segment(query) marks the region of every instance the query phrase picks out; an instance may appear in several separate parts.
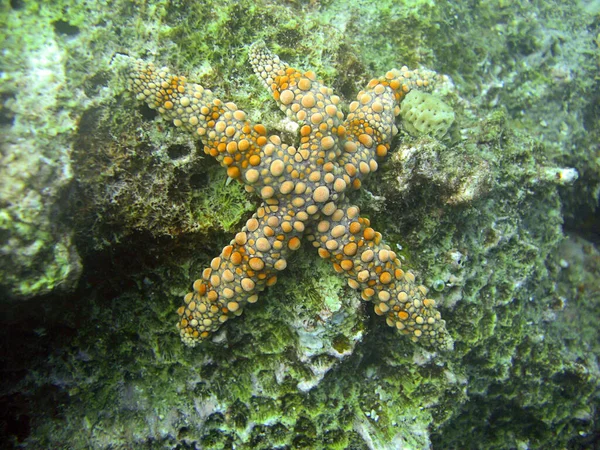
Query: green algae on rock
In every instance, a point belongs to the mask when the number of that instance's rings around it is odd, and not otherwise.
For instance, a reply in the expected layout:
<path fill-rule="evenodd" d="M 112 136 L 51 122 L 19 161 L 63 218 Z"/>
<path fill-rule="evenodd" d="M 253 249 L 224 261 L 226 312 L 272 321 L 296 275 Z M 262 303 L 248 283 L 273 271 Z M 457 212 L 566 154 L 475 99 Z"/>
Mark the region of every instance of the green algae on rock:
<path fill-rule="evenodd" d="M 43 169 L 66 168 L 62 196 L 55 198 L 48 178 L 27 178 L 25 184 L 52 193 L 41 201 L 74 221 L 58 228 L 53 213 L 37 229 L 57 233 L 33 246 L 49 250 L 61 236 L 72 235 L 85 266 L 77 292 L 64 298 L 55 287 L 49 294 L 3 307 L 2 321 L 1 440 L 26 448 L 202 447 L 207 448 L 440 448 L 473 446 L 480 448 L 589 448 L 598 434 L 597 308 L 598 256 L 591 241 L 599 181 L 597 99 L 598 16 L 575 2 L 509 2 L 501 0 L 482 3 L 385 0 L 348 8 L 347 2 L 165 1 L 125 2 L 27 1 L 2 2 L 3 43 L 0 124 L 8 133 L 16 109 L 39 106 L 33 96 L 24 103 L 13 102 L 29 95 L 17 71 L 38 55 L 29 45 L 52 40 L 55 51 L 49 73 L 54 74 L 55 115 L 42 120 L 67 120 L 50 144 L 72 149 L 70 163 Z M 392 247 L 428 287 L 445 284 L 435 297 L 457 341 L 454 352 L 434 355 L 400 339 L 359 306 L 360 300 L 325 262 L 314 263 L 309 248 L 296 251 L 288 271 L 252 311 L 229 324 L 197 353 L 181 346 L 172 325 L 173 312 L 191 277 L 205 267 L 257 205 L 236 183 L 227 184 L 225 172 L 202 159 L 194 141 L 135 105 L 117 71 L 115 53 L 139 55 L 179 69 L 252 113 L 251 119 L 279 130 L 285 143 L 295 138 L 246 65 L 247 42 L 266 39 L 275 52 L 297 67 L 310 68 L 349 100 L 372 76 L 401 63 L 434 68 L 453 77 L 457 90 L 438 95 L 456 111 L 455 124 L 441 143 L 433 138 L 401 136 L 380 170 L 385 182 L 366 183 L 355 202 L 388 239 Z M 60 269 L 65 252 L 45 252 L 34 272 L 9 272 L 18 280 L 37 280 L 43 267 Z M 563 238 L 563 227 L 570 233 L 586 231 L 589 242 Z M 32 153 L 39 155 L 39 142 L 28 139 Z M 58 161 L 44 150 L 47 161 Z"/>

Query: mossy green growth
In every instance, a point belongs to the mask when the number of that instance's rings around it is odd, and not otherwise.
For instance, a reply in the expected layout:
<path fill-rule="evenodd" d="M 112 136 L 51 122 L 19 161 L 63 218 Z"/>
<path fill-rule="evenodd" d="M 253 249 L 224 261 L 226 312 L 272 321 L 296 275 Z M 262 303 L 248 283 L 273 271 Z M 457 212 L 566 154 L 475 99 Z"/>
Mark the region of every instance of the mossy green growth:
<path fill-rule="evenodd" d="M 590 430 L 594 423 L 583 412 L 598 386 L 598 376 L 588 363 L 582 368 L 565 341 L 553 332 L 547 322 L 555 319 L 556 274 L 559 269 L 555 255 L 563 238 L 557 180 L 553 181 L 542 176 L 546 167 L 552 167 L 544 146 L 511 129 L 504 112 L 495 112 L 482 122 L 464 123 L 467 139 L 450 147 L 421 140 L 408 141 L 400 146 L 400 153 L 417 148 L 416 154 L 392 156 L 384 176 L 391 182 L 373 184 L 374 193 L 386 196 L 384 227 L 394 229 L 407 240 L 418 244 L 415 250 L 431 254 L 425 273 L 443 274 L 445 287 L 437 300 L 453 306 L 453 313 L 444 315 L 454 327 L 456 344 L 452 359 L 459 358 L 463 367 L 468 367 L 467 388 L 472 400 L 455 409 L 450 420 L 433 437 L 434 446 L 464 447 L 479 441 L 482 448 L 502 448 L 527 444 L 536 448 L 551 445 L 564 445 L 582 429 Z M 486 183 L 476 196 L 455 195 L 457 171 L 474 179 L 493 178 L 494 184 Z M 399 160 L 408 165 L 408 174 L 398 174 Z M 565 412 L 571 408 L 580 411 L 585 420 Z M 403 230 L 414 224 L 420 224 L 408 236 Z M 578 386 L 564 395 L 566 382 Z M 461 431 L 478 423 L 468 437 Z M 460 167 L 451 162 L 458 154 L 463 162 Z M 566 433 L 557 439 L 554 429 L 562 429 Z M 500 427 L 491 426 L 498 421 L 504 424 Z"/>
<path fill-rule="evenodd" d="M 254 204 L 245 192 L 241 184 L 235 182 L 229 184 L 225 171 L 221 170 L 215 177 L 218 181 L 212 182 L 205 188 L 194 194 L 194 199 L 192 202 L 192 211 L 194 215 L 194 219 L 201 230 L 208 230 L 216 227 L 222 229 L 227 232 L 233 232 L 243 216 L 254 209 Z M 195 205 L 198 201 L 199 205 Z"/>
<path fill-rule="evenodd" d="M 249 2 L 111 2 L 110 9 L 99 4 L 68 1 L 47 3 L 4 1 L 2 13 L 11 14 L 2 67 L 22 67 L 49 49 L 55 77 L 48 96 L 18 88 L 19 72 L 5 71 L 3 127 L 22 124 L 18 105 L 31 112 L 39 137 L 11 154 L 26 155 L 26 146 L 51 161 L 70 161 L 58 166 L 71 181 L 74 226 L 86 255 L 87 271 L 77 294 L 62 300 L 53 297 L 34 300 L 21 317 L 2 324 L 3 366 L 9 369 L 1 406 L 25 428 L 9 428 L 5 439 L 30 448 L 95 447 L 307 448 L 434 447 L 553 448 L 588 444 L 598 428 L 593 415 L 598 389 L 595 355 L 598 271 L 592 252 L 579 245 L 588 258 L 566 258 L 562 230 L 561 200 L 557 186 L 539 174 L 567 163 L 585 168 L 586 183 L 561 193 L 572 201 L 581 192 L 581 203 L 595 202 L 594 129 L 593 84 L 597 66 L 588 31 L 596 26 L 577 12 L 577 2 L 520 3 L 501 1 L 478 5 L 453 2 L 377 2 L 353 13 L 344 2 L 283 3 Z M 410 345 L 370 313 L 325 263 L 316 263 L 313 248 L 302 248 L 278 283 L 239 318 L 228 323 L 214 340 L 194 350 L 182 347 L 173 325 L 180 298 L 227 239 L 253 200 L 225 180 L 217 166 L 206 166 L 199 147 L 126 96 L 115 63 L 119 52 L 150 58 L 213 88 L 221 95 L 274 125 L 278 119 L 276 105 L 263 106 L 266 95 L 246 65 L 246 45 L 261 38 L 293 65 L 312 70 L 349 98 L 372 77 L 405 63 L 413 67 L 423 63 L 453 77 L 466 99 L 446 97 L 457 113 L 457 130 L 444 142 L 403 137 L 368 189 L 378 196 L 364 194 L 356 201 L 392 245 L 401 244 L 409 267 L 446 283 L 435 297 L 457 343 L 453 352 L 436 355 Z M 56 223 L 22 221 L 15 228 L 27 235 L 37 226 L 45 249 L 57 243 L 45 234 Z M 41 192 L 56 173 L 28 180 Z M 527 127 L 546 142 L 544 146 L 515 130 Z M 232 206 L 216 214 L 209 210 L 218 198 Z M 57 114 L 46 114 L 47 99 L 54 97 Z M 95 263 L 101 247 L 107 248 L 107 262 Z M 487 108 L 506 106 L 487 116 Z"/>
<path fill-rule="evenodd" d="M 74 175 L 68 158 L 72 135 L 77 126 L 72 110 L 75 100 L 64 92 L 70 80 L 64 66 L 66 57 L 55 36 L 56 31 L 47 19 L 37 14 L 39 5 L 21 5 L 24 11 L 10 11 L 14 5 L 4 2 L 0 7 L 0 19 L 3 25 L 0 35 L 3 50 L 0 61 L 3 68 L 0 86 L 0 133 L 3 137 L 0 155 L 0 230 L 1 240 L 0 285 L 3 292 L 3 300 L 26 299 L 55 292 L 67 292 L 75 287 L 82 268 L 79 255 L 73 240 L 73 230 L 64 219 L 64 198 Z"/>
<path fill-rule="evenodd" d="M 426 428 L 431 419 L 417 386 L 434 381 L 428 368 L 410 365 L 410 345 L 397 347 L 399 337 L 382 327 L 383 334 L 375 333 L 362 351 L 364 313 L 355 294 L 340 285 L 338 276 L 325 263 L 313 264 L 313 248 L 304 248 L 297 256 L 292 269 L 251 308 L 200 349 L 190 349 L 180 345 L 174 325 L 176 314 L 170 316 L 176 301 L 164 303 L 176 286 L 185 286 L 189 268 L 175 263 L 147 273 L 145 282 L 115 299 L 114 307 L 108 307 L 109 300 L 88 298 L 81 310 L 88 320 L 78 326 L 75 348 L 86 349 L 63 360 L 53 356 L 39 367 L 39 377 L 28 381 L 43 390 L 45 376 L 53 373 L 60 377 L 71 397 L 62 399 L 68 423 L 79 423 L 81 416 L 88 425 L 73 434 L 64 427 L 56 427 L 51 417 L 41 413 L 35 420 L 34 430 L 55 430 L 45 434 L 34 433 L 27 439 L 32 445 L 51 446 L 60 441 L 75 446 L 85 443 L 99 449 L 119 442 L 143 446 L 150 444 L 145 413 L 147 406 L 153 409 L 160 432 L 150 439 L 162 442 L 196 443 L 204 448 L 221 448 L 234 445 L 239 448 L 272 448 L 275 444 L 298 448 L 364 448 L 364 438 L 384 443 L 394 439 L 427 445 Z M 394 347 L 400 352 L 395 364 L 382 373 L 376 362 L 379 357 L 394 355 Z M 446 380 L 435 374 L 437 397 L 443 392 Z M 342 309 L 330 311 L 326 299 L 335 296 Z M 106 408 L 108 403 L 112 412 L 102 419 L 95 412 Z M 386 378 L 385 387 L 377 387 L 384 372 Z M 50 329 L 48 339 L 60 338 Z M 335 344 L 345 340 L 342 348 Z"/>
<path fill-rule="evenodd" d="M 559 205 L 555 188 L 549 183 L 534 193 L 520 193 L 523 183 L 503 182 L 515 175 L 509 164 L 539 164 L 540 148 L 504 128 L 501 153 L 496 153 L 500 140 L 489 141 L 486 122 L 474 128 L 469 149 L 498 155 L 493 167 L 500 179 L 490 193 L 457 209 L 451 204 L 437 204 L 446 214 L 437 214 L 437 235 L 425 243 L 420 243 L 420 233 L 402 233 L 418 255 L 434 251 L 436 257 L 421 258 L 441 273 L 442 266 L 453 275 L 444 291 L 436 296 L 439 303 L 449 302 L 445 314 L 456 339 L 455 351 L 440 356 L 419 349 L 402 339 L 376 317 L 366 323 L 359 300 L 324 262 L 314 263 L 314 251 L 309 245 L 297 253 L 286 274 L 239 318 L 228 323 L 213 340 L 194 350 L 181 346 L 168 314 L 177 301 L 171 294 L 186 285 L 189 272 L 198 273 L 209 261 L 204 258 L 182 266 L 181 261 L 146 271 L 147 283 L 120 296 L 110 308 L 91 296 L 85 308 L 89 320 L 77 330 L 75 348 L 86 348 L 85 354 L 70 358 L 67 364 L 54 357 L 51 365 L 41 361 L 37 372 L 54 379 L 58 373 L 69 373 L 64 382 L 75 399 L 62 404 L 68 421 L 85 415 L 93 425 L 74 435 L 55 429 L 54 434 L 31 434 L 29 442 L 50 447 L 56 442 L 92 442 L 95 447 L 103 447 L 103 442 L 148 445 L 150 432 L 144 411 L 157 410 L 161 433 L 151 435 L 162 442 L 195 443 L 206 448 L 272 448 L 276 445 L 297 448 L 365 448 L 366 440 L 381 448 L 392 445 L 423 449 L 431 445 L 428 428 L 441 431 L 433 434 L 433 445 L 466 445 L 464 428 L 474 429 L 479 441 L 493 446 L 524 441 L 542 445 L 557 441 L 551 430 L 560 427 L 573 437 L 574 418 L 565 412 L 572 406 L 583 412 L 598 382 L 593 375 L 573 362 L 542 324 L 549 305 L 544 299 L 551 279 L 543 280 L 551 251 L 561 239 L 560 221 L 528 222 L 516 199 L 548 218 Z M 479 417 L 482 410 L 488 419 L 516 414 L 521 419 L 491 439 Z M 489 227 L 509 238 L 471 241 L 470 227 L 485 230 Z M 54 424 L 51 416 L 39 415 L 34 430 L 46 430 Z M 428 209 L 416 200 L 411 213 L 435 221 Z M 494 206 L 505 212 L 504 225 L 498 224 L 489 199 L 499 193 Z M 43 392 L 44 378 L 29 381 L 29 390 Z M 445 254 L 458 250 L 443 247 L 452 243 L 462 250 L 464 261 Z M 385 215 L 372 211 L 374 224 L 399 207 L 393 202 Z M 114 405 L 110 415 L 99 418 L 95 414 L 108 404 Z M 567 382 L 577 386 L 559 397 L 556 390 L 564 390 Z M 527 432 L 531 424 L 543 424 L 538 434 Z M 458 219 L 464 231 L 446 225 Z M 545 251 L 532 254 L 526 250 L 536 245 Z M 517 283 L 537 286 L 525 292 Z M 503 126 L 492 116 L 489 127 Z M 521 221 L 521 229 L 507 225 Z M 399 222 L 396 232 L 407 229 Z M 493 264 L 494 275 L 485 267 Z M 532 303 L 529 294 L 541 300 Z M 527 165 L 520 176 L 529 174 Z M 444 186 L 432 184 L 432 191 Z"/>

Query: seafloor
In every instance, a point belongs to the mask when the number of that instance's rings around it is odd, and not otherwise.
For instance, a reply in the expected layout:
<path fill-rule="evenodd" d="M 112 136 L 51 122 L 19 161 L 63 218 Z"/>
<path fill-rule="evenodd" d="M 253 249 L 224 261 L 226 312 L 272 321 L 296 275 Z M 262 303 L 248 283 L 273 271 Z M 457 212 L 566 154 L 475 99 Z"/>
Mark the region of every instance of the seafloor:
<path fill-rule="evenodd" d="M 52 449 L 591 449 L 600 446 L 599 401 L 600 243 L 600 2 L 596 1 L 319 1 L 54 1 L 2 0 L 0 7 L 0 309 L 0 444 L 1 448 Z M 165 121 L 127 90 L 127 57 L 144 58 L 202 84 L 292 145 L 298 137 L 247 63 L 249 45 L 261 40 L 291 66 L 313 71 L 348 104 L 369 81 L 394 67 L 427 68 L 448 76 L 431 103 L 455 114 L 451 127 L 435 133 L 421 129 L 403 116 L 389 156 L 351 198 L 434 298 L 454 342 L 453 350 L 428 349 L 392 330 L 307 242 L 296 252 L 277 282 L 262 294 L 259 301 L 196 348 L 184 347 L 175 326 L 180 299 L 261 203 L 204 153 L 202 142 Z"/>

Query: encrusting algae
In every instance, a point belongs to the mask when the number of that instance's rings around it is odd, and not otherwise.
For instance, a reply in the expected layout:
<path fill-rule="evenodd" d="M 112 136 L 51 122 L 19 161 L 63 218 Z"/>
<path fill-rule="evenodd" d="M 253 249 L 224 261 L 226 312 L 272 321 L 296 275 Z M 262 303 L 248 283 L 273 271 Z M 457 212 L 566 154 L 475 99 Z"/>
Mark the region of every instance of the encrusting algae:
<path fill-rule="evenodd" d="M 402 100 L 411 89 L 428 90 L 439 76 L 433 71 L 392 70 L 383 77 L 372 80 L 350 105 L 348 117 L 344 119 L 339 99 L 330 88 L 322 85 L 311 71 L 303 73 L 288 66 L 259 42 L 250 48 L 250 62 L 255 72 L 289 118 L 300 124 L 300 139 L 297 147 L 287 145 L 276 135 L 268 135 L 264 125 L 251 123 L 244 112 L 234 104 L 221 102 L 211 91 L 149 63 L 136 60 L 129 75 L 130 89 L 143 101 L 177 126 L 200 137 L 206 154 L 213 156 L 226 168 L 228 176 L 243 183 L 247 191 L 259 194 L 263 203 L 242 229 L 194 283 L 178 311 L 180 318 L 178 325 L 183 343 L 192 347 L 207 338 L 231 317 L 239 316 L 247 304 L 256 302 L 261 291 L 276 283 L 278 273 L 286 268 L 290 254 L 300 248 L 302 237 L 311 242 L 322 258 L 330 260 L 337 272 L 345 276 L 350 287 L 360 291 L 363 299 L 374 303 L 375 312 L 386 317 L 386 323 L 414 341 L 439 348 L 451 348 L 452 341 L 434 301 L 427 297 L 427 288 L 416 283 L 413 273 L 403 270 L 399 259 L 370 224 L 346 198 L 346 191 L 359 189 L 363 178 L 378 168 L 377 160 L 386 156 L 397 130 L 394 122 Z"/>

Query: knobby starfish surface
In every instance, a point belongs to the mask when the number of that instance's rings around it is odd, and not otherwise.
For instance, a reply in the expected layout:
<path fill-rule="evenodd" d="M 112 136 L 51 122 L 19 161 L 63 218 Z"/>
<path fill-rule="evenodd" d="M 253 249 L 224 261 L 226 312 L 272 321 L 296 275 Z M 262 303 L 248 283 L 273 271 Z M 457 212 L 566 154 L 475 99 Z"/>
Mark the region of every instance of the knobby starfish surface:
<path fill-rule="evenodd" d="M 360 291 L 363 300 L 373 302 L 376 314 L 385 316 L 387 323 L 415 341 L 440 348 L 451 347 L 451 339 L 434 301 L 427 297 L 427 289 L 415 282 L 415 276 L 409 271 L 404 271 L 397 256 L 370 225 L 369 219 L 361 217 L 359 209 L 348 201 L 345 192 L 361 188 L 361 179 L 378 169 L 377 159 L 385 157 L 396 133 L 395 118 L 404 95 L 414 88 L 429 89 L 437 75 L 429 71 L 392 70 L 383 77 L 372 80 L 350 105 L 347 118 L 341 110 L 340 98 L 318 81 L 314 71 L 302 72 L 288 66 L 259 42 L 250 47 L 249 58 L 254 71 L 289 118 L 299 124 L 299 140 L 296 146 L 287 145 L 276 135 L 268 135 L 264 125 L 250 123 L 246 114 L 233 103 L 223 103 L 210 90 L 143 61 L 135 61 L 129 72 L 129 86 L 136 96 L 177 126 L 199 137 L 205 146 L 205 153 L 215 157 L 227 170 L 228 176 L 242 182 L 247 190 L 259 194 L 263 203 L 231 242 L 193 284 L 193 291 L 184 297 L 184 305 L 178 309 L 180 335 L 186 345 L 193 347 L 210 336 L 228 319 L 240 315 L 246 306 L 257 301 L 259 293 L 276 282 L 278 273 L 285 269 L 291 253 L 300 248 L 302 237 L 311 242 L 322 258 L 331 261 L 336 272 L 346 277 L 349 287 Z"/>

